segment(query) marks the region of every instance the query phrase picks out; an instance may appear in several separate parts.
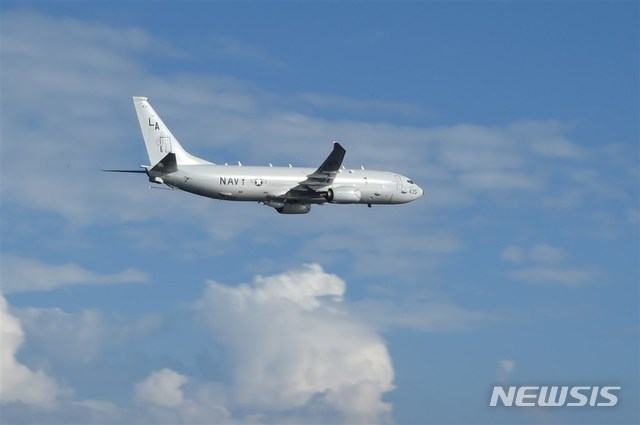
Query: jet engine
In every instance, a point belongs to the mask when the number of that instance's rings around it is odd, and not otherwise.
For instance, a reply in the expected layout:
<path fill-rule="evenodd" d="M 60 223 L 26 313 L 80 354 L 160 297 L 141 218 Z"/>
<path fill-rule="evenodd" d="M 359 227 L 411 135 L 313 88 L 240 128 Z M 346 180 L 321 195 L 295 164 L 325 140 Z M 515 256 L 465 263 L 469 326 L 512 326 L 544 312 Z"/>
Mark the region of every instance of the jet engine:
<path fill-rule="evenodd" d="M 276 209 L 277 212 L 281 214 L 305 214 L 310 212 L 311 207 L 309 204 L 291 203 L 285 203 L 282 207 Z"/>
<path fill-rule="evenodd" d="M 343 204 L 356 203 L 361 200 L 361 194 L 360 189 L 349 186 L 341 186 L 337 187 L 328 189 L 326 197 L 327 201 L 332 203 L 339 204 Z"/>

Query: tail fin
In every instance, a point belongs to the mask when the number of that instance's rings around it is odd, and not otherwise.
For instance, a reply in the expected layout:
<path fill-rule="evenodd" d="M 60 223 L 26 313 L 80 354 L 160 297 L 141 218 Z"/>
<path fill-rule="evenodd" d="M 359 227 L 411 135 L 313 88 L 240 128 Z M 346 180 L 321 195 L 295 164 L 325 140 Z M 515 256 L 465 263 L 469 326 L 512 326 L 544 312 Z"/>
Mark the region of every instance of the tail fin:
<path fill-rule="evenodd" d="M 150 105 L 146 97 L 135 97 L 134 95 L 133 100 L 150 162 L 151 166 L 155 166 L 157 164 L 170 153 L 174 153 L 177 165 L 202 164 L 211 164 L 209 162 L 193 156 L 186 152 Z"/>

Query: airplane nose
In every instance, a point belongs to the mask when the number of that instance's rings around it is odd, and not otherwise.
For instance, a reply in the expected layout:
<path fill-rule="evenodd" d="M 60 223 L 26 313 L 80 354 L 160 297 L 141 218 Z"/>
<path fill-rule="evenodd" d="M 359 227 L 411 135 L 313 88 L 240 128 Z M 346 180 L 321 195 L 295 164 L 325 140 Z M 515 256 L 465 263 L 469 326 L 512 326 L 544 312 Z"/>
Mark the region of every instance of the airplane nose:
<path fill-rule="evenodd" d="M 416 186 L 418 190 L 417 197 L 418 198 L 422 197 L 424 193 L 423 189 L 421 187 L 417 186 Z"/>

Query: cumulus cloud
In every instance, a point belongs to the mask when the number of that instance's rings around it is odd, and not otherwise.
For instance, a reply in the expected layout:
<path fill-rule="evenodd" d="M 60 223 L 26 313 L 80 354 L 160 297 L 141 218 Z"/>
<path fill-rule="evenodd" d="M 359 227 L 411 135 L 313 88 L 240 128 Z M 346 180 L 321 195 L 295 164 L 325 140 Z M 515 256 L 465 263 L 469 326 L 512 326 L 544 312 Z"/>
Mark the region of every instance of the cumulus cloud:
<path fill-rule="evenodd" d="M 127 269 L 117 273 L 101 274 L 90 271 L 74 263 L 55 265 L 47 264 L 34 259 L 7 255 L 3 255 L 1 259 L 2 269 L 1 273 L 2 279 L 2 289 L 4 293 L 9 293 L 35 291 L 45 291 L 78 284 L 105 284 L 128 283 L 141 283 L 148 281 L 148 275 L 144 272 L 134 269 Z"/>
<path fill-rule="evenodd" d="M 89 362 L 110 345 L 152 329 L 158 321 L 145 318 L 128 326 L 116 326 L 100 312 L 89 310 L 71 314 L 56 308 L 15 308 L 17 316 L 10 315 L 5 299 L 1 298 L 2 348 L 1 354 L 2 380 L 0 401 L 7 403 L 20 401 L 25 405 L 11 405 L 7 411 L 11 419 L 58 423 L 79 418 L 97 422 L 127 419 L 139 423 L 199 423 L 212 420 L 225 423 L 254 422 L 392 423 L 391 404 L 383 400 L 383 395 L 393 389 L 393 366 L 379 327 L 344 299 L 347 284 L 336 275 L 326 273 L 317 263 L 272 276 L 258 276 L 250 283 L 233 287 L 209 281 L 203 296 L 193 305 L 197 319 L 224 350 L 230 372 L 228 382 L 209 382 L 167 367 L 154 371 L 133 386 L 135 409 L 128 409 L 104 400 L 74 400 L 71 390 L 62 388 L 44 372 L 31 370 L 19 362 L 15 355 L 24 339 L 22 320 L 31 340 L 53 359 Z M 51 413 L 45 416 L 33 407 L 47 407 Z M 399 326 L 408 326 L 405 319 Z"/>
<path fill-rule="evenodd" d="M 57 398 L 66 391 L 42 370 L 34 371 L 19 362 L 16 358 L 16 354 L 24 342 L 24 332 L 18 319 L 10 314 L 6 300 L 0 293 L 0 326 L 1 333 L 0 356 L 0 403 L 20 402 L 30 406 L 46 408 L 52 408 Z"/>
<path fill-rule="evenodd" d="M 181 387 L 188 381 L 188 377 L 166 368 L 155 372 L 135 386 L 135 396 L 137 401 L 143 403 L 152 403 L 160 406 L 175 407 L 179 406 L 183 401 L 183 392 Z"/>
<path fill-rule="evenodd" d="M 297 270 L 267 277 L 258 277 L 251 283 L 232 287 L 209 281 L 204 296 L 195 304 L 198 315 L 215 340 L 224 347 L 233 361 L 231 366 L 232 382 L 228 389 L 234 405 L 239 408 L 269 413 L 274 416 L 305 412 L 309 414 L 323 412 L 323 419 L 316 420 L 349 423 L 373 423 L 390 421 L 391 405 L 381 399 L 383 394 L 393 389 L 393 366 L 383 339 L 369 324 L 350 314 L 348 306 L 344 303 L 345 282 L 335 275 L 325 273 L 319 265 L 309 265 Z M 297 421 L 304 421 L 306 416 L 297 416 Z"/>
<path fill-rule="evenodd" d="M 31 332 L 24 330 L 18 316 L 13 315 L 4 296 L 0 293 L 0 406 L 4 423 L 50 423 L 54 424 L 75 423 L 117 423 L 122 421 L 124 411 L 111 402 L 99 400 L 76 400 L 72 389 L 60 383 L 43 370 L 34 370 L 22 363 L 16 356 L 26 341 L 31 342 Z M 70 351 L 70 347 L 64 346 L 64 341 L 59 341 L 62 348 Z"/>
<path fill-rule="evenodd" d="M 163 368 L 152 373 L 134 386 L 135 411 L 129 412 L 128 417 L 130 421 L 136 423 L 173 424 L 177 423 L 188 424 L 219 423 L 228 424 L 265 422 L 263 415 L 257 414 L 251 415 L 247 418 L 240 414 L 233 415 L 229 408 L 229 401 L 226 387 L 219 383 L 203 382 L 194 377 L 190 377 L 168 368 Z"/>

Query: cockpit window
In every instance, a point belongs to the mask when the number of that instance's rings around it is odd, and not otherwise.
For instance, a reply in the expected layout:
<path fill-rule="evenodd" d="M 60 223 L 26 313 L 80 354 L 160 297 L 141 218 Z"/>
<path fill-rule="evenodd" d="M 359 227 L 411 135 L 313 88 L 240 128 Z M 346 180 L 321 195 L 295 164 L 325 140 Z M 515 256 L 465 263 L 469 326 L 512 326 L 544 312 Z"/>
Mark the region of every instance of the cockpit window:
<path fill-rule="evenodd" d="M 406 181 L 410 184 L 414 184 L 415 183 L 411 180 L 409 179 Z"/>

